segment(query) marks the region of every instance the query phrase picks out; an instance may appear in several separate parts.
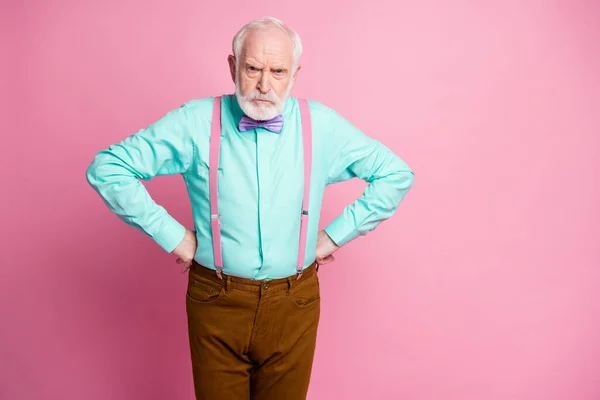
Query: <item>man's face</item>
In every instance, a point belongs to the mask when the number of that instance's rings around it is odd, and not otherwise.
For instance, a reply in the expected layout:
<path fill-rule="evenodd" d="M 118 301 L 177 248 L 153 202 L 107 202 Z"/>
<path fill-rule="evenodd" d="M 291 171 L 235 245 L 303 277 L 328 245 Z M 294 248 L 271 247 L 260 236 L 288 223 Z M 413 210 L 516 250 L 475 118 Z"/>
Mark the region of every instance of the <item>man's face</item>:
<path fill-rule="evenodd" d="M 288 35 L 278 29 L 268 29 L 264 30 L 252 30 L 246 33 L 239 60 L 230 55 L 229 61 L 232 78 L 236 85 L 236 95 L 240 106 L 246 115 L 257 120 L 268 120 L 281 113 L 295 81 L 295 76 L 300 67 L 294 68 L 293 43 Z"/>

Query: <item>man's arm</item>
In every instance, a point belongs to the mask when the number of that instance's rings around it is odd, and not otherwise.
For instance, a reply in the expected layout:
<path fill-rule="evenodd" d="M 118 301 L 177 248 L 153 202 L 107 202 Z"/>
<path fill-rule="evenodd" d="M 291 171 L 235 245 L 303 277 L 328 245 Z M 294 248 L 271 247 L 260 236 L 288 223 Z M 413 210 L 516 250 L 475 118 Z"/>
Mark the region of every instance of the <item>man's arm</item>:
<path fill-rule="evenodd" d="M 345 181 L 357 177 L 369 183 L 363 194 L 351 204 L 347 206 L 341 214 L 324 229 L 327 234 L 337 246 L 341 247 L 359 236 L 365 235 L 394 214 L 402 200 L 413 184 L 414 174 L 406 163 L 380 142 L 367 136 L 336 112 L 331 109 L 332 127 L 333 132 L 330 138 L 332 161 L 329 174 L 328 184 Z"/>
<path fill-rule="evenodd" d="M 126 223 L 137 228 L 152 238 L 167 252 L 172 252 L 183 239 L 186 229 L 153 200 L 139 179 L 149 180 L 156 176 L 184 173 L 191 166 L 194 155 L 194 147 L 191 134 L 193 122 L 186 106 L 182 106 L 169 112 L 156 122 L 128 137 L 121 142 L 99 152 L 87 169 L 86 174 L 87 181 L 96 190 L 110 210 Z"/>

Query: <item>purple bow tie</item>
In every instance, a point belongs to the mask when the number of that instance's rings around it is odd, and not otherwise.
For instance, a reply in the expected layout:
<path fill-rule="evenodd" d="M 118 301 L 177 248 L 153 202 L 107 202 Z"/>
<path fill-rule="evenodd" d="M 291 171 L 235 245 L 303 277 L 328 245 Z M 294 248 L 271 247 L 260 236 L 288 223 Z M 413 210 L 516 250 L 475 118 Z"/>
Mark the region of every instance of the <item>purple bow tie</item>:
<path fill-rule="evenodd" d="M 284 121 L 283 116 L 279 115 L 269 120 L 265 121 L 257 121 L 249 117 L 244 115 L 241 119 L 239 123 L 239 129 L 241 132 L 260 127 L 264 128 L 272 132 L 276 133 L 280 133 L 283 127 Z"/>

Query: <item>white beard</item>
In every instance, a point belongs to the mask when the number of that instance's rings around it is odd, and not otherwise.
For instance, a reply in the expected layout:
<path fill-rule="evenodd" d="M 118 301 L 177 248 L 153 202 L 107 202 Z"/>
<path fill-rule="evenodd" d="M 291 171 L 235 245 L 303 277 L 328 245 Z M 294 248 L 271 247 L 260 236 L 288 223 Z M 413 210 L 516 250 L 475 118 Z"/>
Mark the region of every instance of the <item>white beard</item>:
<path fill-rule="evenodd" d="M 237 78 L 235 84 L 236 88 L 235 95 L 242 111 L 249 117 L 258 121 L 264 121 L 269 120 L 281 114 L 289 97 L 293 84 L 291 79 L 281 100 L 273 91 L 269 91 L 267 94 L 263 94 L 256 90 L 245 96 L 241 92 L 241 91 L 238 79 Z M 254 103 L 254 99 L 266 100 L 271 103 Z"/>

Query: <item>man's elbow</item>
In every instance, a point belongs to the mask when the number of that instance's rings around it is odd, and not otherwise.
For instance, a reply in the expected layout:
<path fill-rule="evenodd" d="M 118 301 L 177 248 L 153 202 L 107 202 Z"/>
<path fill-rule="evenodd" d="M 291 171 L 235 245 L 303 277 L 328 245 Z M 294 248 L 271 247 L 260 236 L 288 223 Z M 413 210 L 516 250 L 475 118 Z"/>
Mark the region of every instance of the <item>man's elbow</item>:
<path fill-rule="evenodd" d="M 414 182 L 414 173 L 412 170 L 408 169 L 408 170 L 399 171 L 395 174 L 396 176 L 396 180 L 398 189 L 405 191 L 407 191 L 413 186 Z"/>
<path fill-rule="evenodd" d="M 101 178 L 100 177 L 99 171 L 102 163 L 100 157 L 97 155 L 92 161 L 89 165 L 86 170 L 86 179 L 89 185 L 94 188 L 97 188 Z"/>
<path fill-rule="evenodd" d="M 388 148 L 389 156 L 389 170 L 398 189 L 406 191 L 412 187 L 414 183 L 414 172 L 412 168 L 401 158 L 390 150 Z"/>

